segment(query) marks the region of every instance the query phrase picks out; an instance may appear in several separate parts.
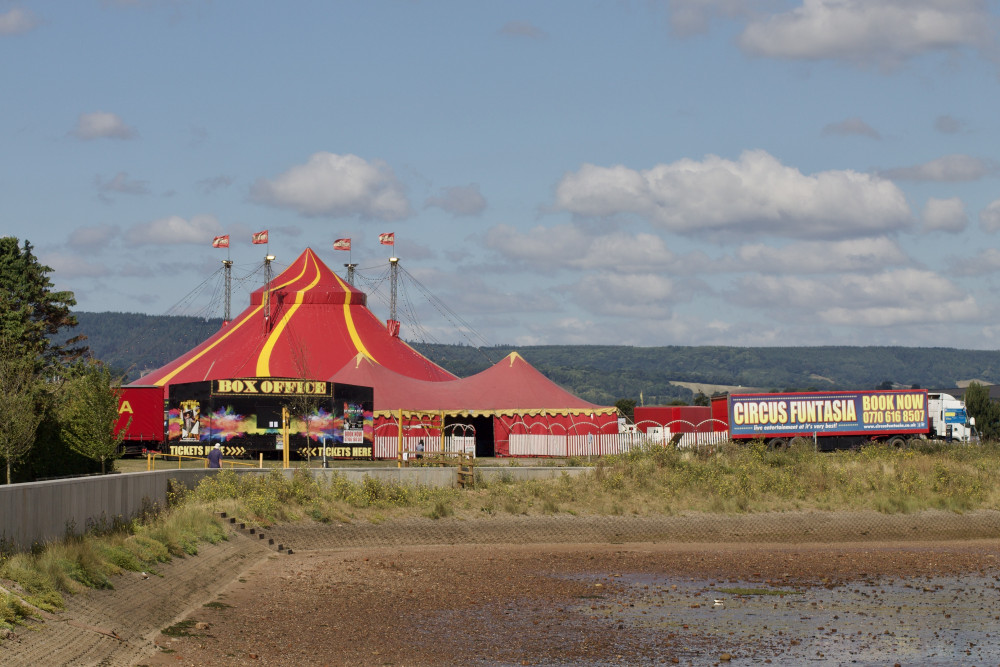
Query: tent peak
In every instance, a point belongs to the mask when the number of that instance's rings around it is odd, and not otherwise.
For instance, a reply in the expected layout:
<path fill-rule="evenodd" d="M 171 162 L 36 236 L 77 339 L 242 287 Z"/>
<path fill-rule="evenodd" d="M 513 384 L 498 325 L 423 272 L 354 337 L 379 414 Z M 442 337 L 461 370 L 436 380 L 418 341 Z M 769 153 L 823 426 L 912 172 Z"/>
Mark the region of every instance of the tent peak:
<path fill-rule="evenodd" d="M 524 361 L 523 356 L 522 358 L 517 351 L 513 351 L 505 358 L 512 367 L 518 360 Z"/>
<path fill-rule="evenodd" d="M 360 368 L 363 364 L 372 365 L 370 366 L 378 365 L 378 362 L 374 360 L 371 356 L 366 354 L 363 352 L 358 352 L 353 359 L 355 368 Z"/>

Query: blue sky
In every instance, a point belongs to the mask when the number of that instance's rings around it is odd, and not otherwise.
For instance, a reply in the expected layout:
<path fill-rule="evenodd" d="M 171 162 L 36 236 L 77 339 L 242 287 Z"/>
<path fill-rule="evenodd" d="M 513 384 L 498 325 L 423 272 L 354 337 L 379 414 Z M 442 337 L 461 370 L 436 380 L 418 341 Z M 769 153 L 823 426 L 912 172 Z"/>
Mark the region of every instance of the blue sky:
<path fill-rule="evenodd" d="M 365 276 L 384 273 L 389 253 L 377 235 L 394 231 L 400 266 L 479 334 L 470 340 L 431 304 L 413 298 L 419 329 L 403 317 L 403 338 L 499 344 L 762 345 L 898 345 L 1000 349 L 999 155 L 1000 7 L 992 0 L 749 0 L 454 2 L 437 1 L 299 2 L 140 0 L 0 1 L 0 233 L 31 241 L 59 289 L 73 290 L 80 310 L 163 313 L 202 308 L 184 298 L 215 273 L 227 251 L 211 248 L 212 237 L 229 233 L 236 276 L 252 273 L 265 249 L 250 244 L 250 234 L 267 228 L 279 270 L 309 246 L 339 272 L 349 254 L 331 249 L 335 238 L 352 238 L 351 258 Z M 369 305 L 384 319 L 389 310 L 373 292 Z M 234 312 L 246 306 L 246 293 L 237 288 Z"/>

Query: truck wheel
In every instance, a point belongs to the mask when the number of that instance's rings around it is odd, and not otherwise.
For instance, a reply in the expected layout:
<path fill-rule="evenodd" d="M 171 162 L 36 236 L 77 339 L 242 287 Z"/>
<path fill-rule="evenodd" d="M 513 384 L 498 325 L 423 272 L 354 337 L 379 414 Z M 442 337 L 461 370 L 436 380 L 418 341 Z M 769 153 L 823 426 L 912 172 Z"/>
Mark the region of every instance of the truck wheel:
<path fill-rule="evenodd" d="M 788 447 L 788 441 L 783 438 L 773 438 L 768 441 L 768 447 L 770 450 L 777 451 L 786 450 Z"/>
<path fill-rule="evenodd" d="M 905 439 L 899 436 L 896 436 L 891 438 L 887 441 L 887 445 L 892 448 L 897 449 L 901 449 L 906 447 L 906 443 Z"/>
<path fill-rule="evenodd" d="M 802 436 L 798 436 L 791 439 L 789 443 L 789 449 L 803 449 L 807 448 L 812 449 L 813 447 L 813 443 L 812 439 Z"/>

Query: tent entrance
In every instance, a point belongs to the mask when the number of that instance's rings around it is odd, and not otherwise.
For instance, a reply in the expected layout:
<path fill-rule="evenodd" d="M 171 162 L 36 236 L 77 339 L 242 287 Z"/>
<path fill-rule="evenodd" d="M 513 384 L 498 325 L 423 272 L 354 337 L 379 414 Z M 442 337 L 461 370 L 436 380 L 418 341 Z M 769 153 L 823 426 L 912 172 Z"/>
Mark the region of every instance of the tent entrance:
<path fill-rule="evenodd" d="M 490 457 L 495 457 L 493 416 L 463 416 L 445 416 L 445 427 L 455 424 L 462 424 L 470 426 L 475 430 L 475 454 L 477 458 Z"/>

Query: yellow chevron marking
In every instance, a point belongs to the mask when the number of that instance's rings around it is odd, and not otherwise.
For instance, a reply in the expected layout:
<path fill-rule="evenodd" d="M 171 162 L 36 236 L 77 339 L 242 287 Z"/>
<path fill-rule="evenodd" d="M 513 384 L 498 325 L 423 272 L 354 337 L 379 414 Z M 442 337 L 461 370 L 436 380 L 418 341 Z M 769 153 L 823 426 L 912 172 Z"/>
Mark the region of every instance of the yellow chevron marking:
<path fill-rule="evenodd" d="M 199 353 L 172 371 L 156 382 L 156 386 L 163 386 L 179 373 L 217 346 L 245 324 L 253 319 L 253 316 L 263 308 L 263 305 L 256 308 L 243 319 L 237 323 L 230 326 L 225 333 L 214 342 Z"/>
<path fill-rule="evenodd" d="M 345 292 L 345 300 L 343 308 L 344 319 L 351 339 L 357 351 L 363 354 L 374 362 L 378 363 L 374 357 L 366 348 L 354 324 L 350 309 L 350 304 L 352 293 L 349 287 L 336 274 L 332 274 Z"/>

